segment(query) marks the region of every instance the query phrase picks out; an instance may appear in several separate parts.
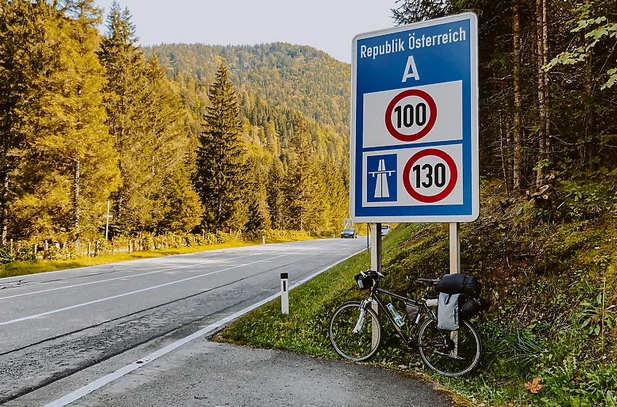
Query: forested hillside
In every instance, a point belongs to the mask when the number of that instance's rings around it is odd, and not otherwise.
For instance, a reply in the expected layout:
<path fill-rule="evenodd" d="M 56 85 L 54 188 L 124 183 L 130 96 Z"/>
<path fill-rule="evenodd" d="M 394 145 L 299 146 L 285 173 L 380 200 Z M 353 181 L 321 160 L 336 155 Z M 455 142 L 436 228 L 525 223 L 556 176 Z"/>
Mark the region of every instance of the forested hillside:
<path fill-rule="evenodd" d="M 248 46 L 212 46 L 201 44 L 164 44 L 143 49 L 147 58 L 156 51 L 162 66 L 171 68 L 168 72 L 169 77 L 179 82 L 183 82 L 190 78 L 205 88 L 211 82 L 218 67 L 218 62 L 222 57 L 230 71 L 230 78 L 237 87 L 239 93 L 246 96 L 242 101 L 245 116 L 259 125 L 263 126 L 268 114 L 260 104 L 266 103 L 268 107 L 280 109 L 280 111 L 300 111 L 305 117 L 313 119 L 321 124 L 331 126 L 346 137 L 349 133 L 350 96 L 349 92 L 350 76 L 350 67 L 311 47 L 279 43 Z"/>
<path fill-rule="evenodd" d="M 301 230 L 313 233 L 334 233 L 347 215 L 349 82 L 349 67 L 314 49 L 279 43 L 249 47 L 209 47 L 201 45 L 162 45 L 155 50 L 140 48 L 129 10 L 115 4 L 104 19 L 106 30 L 102 36 L 97 29 L 104 17 L 93 1 L 1 1 L 0 6 L 0 191 L 0 222 L 4 259 L 34 258 L 31 247 L 55 245 L 67 254 L 78 250 L 84 241 L 103 241 L 107 219 L 110 238 L 177 233 L 231 233 L 254 237 L 266 230 Z"/>

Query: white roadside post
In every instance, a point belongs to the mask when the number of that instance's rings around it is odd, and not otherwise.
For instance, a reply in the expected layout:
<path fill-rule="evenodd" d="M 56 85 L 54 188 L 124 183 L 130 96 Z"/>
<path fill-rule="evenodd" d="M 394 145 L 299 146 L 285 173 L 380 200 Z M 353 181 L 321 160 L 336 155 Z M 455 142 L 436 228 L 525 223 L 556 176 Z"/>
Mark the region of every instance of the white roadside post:
<path fill-rule="evenodd" d="M 265 235 L 261 237 L 263 238 L 262 239 L 263 245 L 267 244 L 266 243 Z"/>
<path fill-rule="evenodd" d="M 289 289 L 288 280 L 288 273 L 282 273 L 280 274 L 281 282 L 281 312 L 284 314 L 289 314 L 289 304 L 288 293 Z"/>

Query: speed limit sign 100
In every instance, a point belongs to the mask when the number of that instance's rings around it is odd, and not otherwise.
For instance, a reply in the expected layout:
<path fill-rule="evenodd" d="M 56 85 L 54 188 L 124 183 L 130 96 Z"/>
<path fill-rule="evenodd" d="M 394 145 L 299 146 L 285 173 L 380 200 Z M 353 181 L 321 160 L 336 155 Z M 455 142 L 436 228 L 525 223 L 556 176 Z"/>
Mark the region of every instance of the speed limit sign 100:
<path fill-rule="evenodd" d="M 418 89 L 409 89 L 400 93 L 388 104 L 385 114 L 385 124 L 388 131 L 393 137 L 401 141 L 408 142 L 417 141 L 429 133 L 435 124 L 437 117 L 437 107 L 433 98 L 425 91 Z"/>

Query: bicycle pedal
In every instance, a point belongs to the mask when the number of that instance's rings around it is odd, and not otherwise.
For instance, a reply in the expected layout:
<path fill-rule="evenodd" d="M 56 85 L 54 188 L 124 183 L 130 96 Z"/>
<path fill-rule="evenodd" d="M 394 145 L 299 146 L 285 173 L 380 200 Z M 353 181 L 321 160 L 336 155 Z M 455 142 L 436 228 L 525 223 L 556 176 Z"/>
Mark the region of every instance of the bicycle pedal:
<path fill-rule="evenodd" d="M 467 359 L 457 355 L 453 355 L 448 353 L 440 352 L 436 350 L 434 350 L 433 353 L 448 357 L 456 360 L 460 360 L 463 361 Z"/>

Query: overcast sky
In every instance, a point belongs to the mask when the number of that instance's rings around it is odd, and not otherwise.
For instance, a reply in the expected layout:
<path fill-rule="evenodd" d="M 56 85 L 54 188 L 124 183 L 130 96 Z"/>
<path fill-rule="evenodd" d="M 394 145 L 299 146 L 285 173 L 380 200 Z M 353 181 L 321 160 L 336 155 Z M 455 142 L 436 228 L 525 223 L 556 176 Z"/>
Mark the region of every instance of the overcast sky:
<path fill-rule="evenodd" d="M 351 63 L 351 41 L 355 35 L 394 26 L 390 11 L 395 5 L 395 0 L 194 0 L 119 0 L 120 7 L 129 7 L 141 45 L 155 45 L 163 43 L 202 43 L 210 45 L 249 45 L 276 42 L 284 42 L 299 45 L 308 45 L 323 51 L 340 61 Z M 105 10 L 105 19 L 113 0 L 97 0 L 97 4 Z"/>

